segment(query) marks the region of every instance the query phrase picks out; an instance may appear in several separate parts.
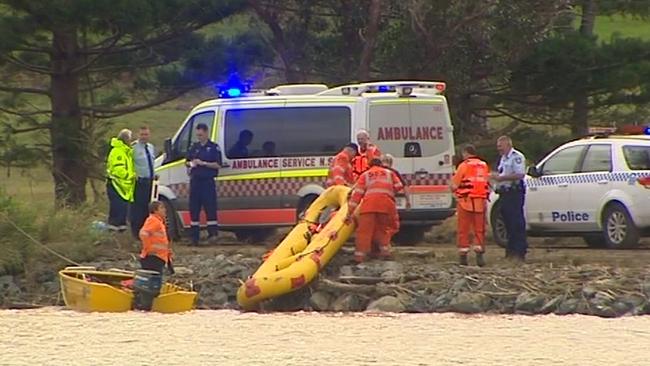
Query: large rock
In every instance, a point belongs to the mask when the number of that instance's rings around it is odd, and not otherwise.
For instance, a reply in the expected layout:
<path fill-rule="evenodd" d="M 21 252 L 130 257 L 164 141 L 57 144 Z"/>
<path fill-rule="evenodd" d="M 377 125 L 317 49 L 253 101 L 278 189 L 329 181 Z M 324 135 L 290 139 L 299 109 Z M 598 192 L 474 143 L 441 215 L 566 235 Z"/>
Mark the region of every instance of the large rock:
<path fill-rule="evenodd" d="M 456 280 L 452 286 L 451 289 L 451 291 L 456 292 L 458 292 L 466 288 L 467 286 L 467 281 L 465 278 L 461 278 L 457 280 Z"/>
<path fill-rule="evenodd" d="M 318 311 L 328 311 L 331 300 L 331 296 L 328 293 L 320 291 L 315 291 L 311 296 L 309 300 L 312 309 Z"/>
<path fill-rule="evenodd" d="M 359 296 L 353 293 L 347 293 L 340 296 L 336 299 L 332 305 L 332 310 L 339 312 L 343 312 L 360 311 L 364 308 L 361 300 Z"/>
<path fill-rule="evenodd" d="M 216 291 L 209 297 L 211 306 L 222 306 L 228 302 L 228 294 L 222 291 Z"/>
<path fill-rule="evenodd" d="M 488 309 L 490 304 L 490 298 L 483 294 L 466 292 L 461 292 L 455 297 L 450 301 L 449 308 L 452 311 L 462 313 L 477 313 L 482 312 Z"/>
<path fill-rule="evenodd" d="M 393 313 L 400 313 L 405 311 L 405 307 L 403 303 L 397 298 L 393 296 L 384 296 L 372 302 L 367 306 L 366 311 L 390 312 Z"/>
<path fill-rule="evenodd" d="M 540 310 L 540 313 L 545 314 L 547 314 L 556 311 L 558 307 L 561 303 L 563 299 L 563 297 L 562 296 L 558 296 L 548 301 L 544 304 Z"/>
<path fill-rule="evenodd" d="M 560 303 L 555 312 L 555 314 L 560 315 L 565 315 L 575 313 L 577 309 L 579 301 L 578 300 L 573 298 L 568 298 L 570 299 L 566 299 Z"/>
<path fill-rule="evenodd" d="M 546 302 L 546 298 L 541 295 L 536 295 L 526 292 L 520 294 L 517 298 L 515 302 L 515 311 L 519 313 L 532 314 L 539 312 Z"/>
<path fill-rule="evenodd" d="M 342 276 L 352 276 L 354 275 L 354 271 L 352 266 L 348 265 L 343 265 L 345 266 L 341 266 L 339 270 L 339 275 Z"/>
<path fill-rule="evenodd" d="M 13 276 L 9 275 L 0 276 L 0 292 L 6 297 L 11 297 L 19 295 L 21 291 L 20 290 L 15 281 Z"/>

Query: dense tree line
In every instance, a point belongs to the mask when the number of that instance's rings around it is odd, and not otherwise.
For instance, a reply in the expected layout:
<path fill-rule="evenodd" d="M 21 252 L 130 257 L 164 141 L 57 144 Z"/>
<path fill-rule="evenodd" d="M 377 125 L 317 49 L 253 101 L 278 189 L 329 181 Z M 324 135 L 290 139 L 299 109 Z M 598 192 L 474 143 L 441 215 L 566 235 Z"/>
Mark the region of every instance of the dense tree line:
<path fill-rule="evenodd" d="M 59 204 L 75 204 L 85 201 L 85 186 L 99 158 L 94 141 L 105 136 L 106 124 L 102 120 L 165 103 L 187 92 L 223 81 L 233 69 L 246 76 L 261 70 L 285 82 L 323 82 L 332 84 L 384 79 L 446 80 L 458 140 L 488 136 L 486 120 L 502 117 L 511 122 L 498 132 L 509 132 L 521 125 L 567 126 L 576 136 L 585 132 L 589 125 L 619 121 L 636 121 L 645 116 L 650 98 L 650 43 L 618 36 L 600 41 L 593 31 L 599 15 L 621 14 L 632 17 L 646 17 L 650 12 L 650 2 L 629 0 L 367 0 L 359 1 L 337 0 L 53 0 L 49 1 L 1 0 L 0 5 L 0 29 L 5 36 L 0 41 L 0 111 L 3 115 L 0 153 L 5 164 L 14 164 L 49 156 Z M 248 25 L 248 30 L 234 35 L 211 31 L 214 25 L 236 16 Z M 17 135 L 44 131 L 46 137 L 28 146 L 16 142 Z"/>

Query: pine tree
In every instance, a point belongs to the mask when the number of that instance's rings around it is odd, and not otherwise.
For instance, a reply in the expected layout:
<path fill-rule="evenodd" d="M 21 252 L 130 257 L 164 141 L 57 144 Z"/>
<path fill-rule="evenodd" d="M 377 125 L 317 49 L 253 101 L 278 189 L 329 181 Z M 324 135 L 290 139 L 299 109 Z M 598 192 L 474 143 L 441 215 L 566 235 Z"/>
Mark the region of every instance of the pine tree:
<path fill-rule="evenodd" d="M 90 129 L 89 122 L 117 116 L 160 104 L 178 97 L 189 91 L 223 79 L 232 67 L 242 73 L 261 56 L 260 49 L 254 39 L 244 34 L 234 39 L 206 36 L 202 29 L 243 10 L 246 4 L 237 0 L 4 0 L 0 4 L 0 70 L 0 111 L 5 114 L 10 135 L 36 131 L 48 131 L 47 151 L 50 156 L 57 203 L 77 205 L 86 200 L 85 190 L 89 170 L 87 138 Z"/>

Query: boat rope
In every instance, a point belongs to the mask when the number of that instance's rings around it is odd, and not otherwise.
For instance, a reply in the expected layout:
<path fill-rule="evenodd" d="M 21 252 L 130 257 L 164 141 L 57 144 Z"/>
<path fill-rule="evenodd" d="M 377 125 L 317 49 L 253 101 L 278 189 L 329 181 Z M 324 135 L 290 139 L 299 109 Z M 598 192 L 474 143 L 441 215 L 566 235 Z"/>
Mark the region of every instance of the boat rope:
<path fill-rule="evenodd" d="M 26 232 L 18 225 L 4 212 L 0 212 L 8 224 L 9 224 L 13 227 L 20 233 L 52 254 L 65 261 L 76 266 L 81 266 L 81 264 L 57 252 L 41 242 L 37 240 L 32 236 Z"/>

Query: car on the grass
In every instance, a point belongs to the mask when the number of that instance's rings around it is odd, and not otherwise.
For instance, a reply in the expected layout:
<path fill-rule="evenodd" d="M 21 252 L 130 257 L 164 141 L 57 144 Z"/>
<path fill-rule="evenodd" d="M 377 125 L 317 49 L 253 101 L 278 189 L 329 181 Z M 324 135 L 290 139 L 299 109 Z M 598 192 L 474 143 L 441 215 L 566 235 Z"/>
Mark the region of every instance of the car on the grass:
<path fill-rule="evenodd" d="M 536 164 L 529 167 L 525 179 L 527 190 L 524 209 L 528 236 L 536 237 L 582 237 L 590 247 L 627 248 L 638 246 L 641 237 L 650 234 L 650 128 L 639 127 L 633 135 L 615 134 L 600 134 L 568 142 L 555 149 Z M 498 195 L 492 193 L 488 209 L 489 221 L 495 241 L 502 247 L 507 244 L 507 234 L 500 210 Z"/>

